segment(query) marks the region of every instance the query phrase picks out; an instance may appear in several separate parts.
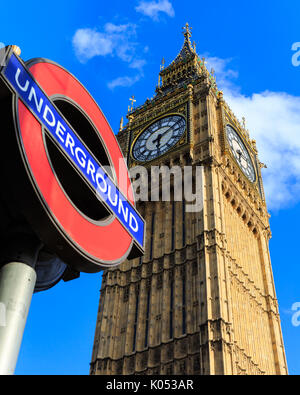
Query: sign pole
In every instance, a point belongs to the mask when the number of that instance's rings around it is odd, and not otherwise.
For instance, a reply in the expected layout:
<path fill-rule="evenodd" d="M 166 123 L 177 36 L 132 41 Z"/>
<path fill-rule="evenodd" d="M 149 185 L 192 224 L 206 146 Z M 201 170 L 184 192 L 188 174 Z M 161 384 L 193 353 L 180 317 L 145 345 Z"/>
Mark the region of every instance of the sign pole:
<path fill-rule="evenodd" d="M 32 296 L 36 281 L 36 273 L 34 269 L 25 263 L 17 262 L 12 262 L 4 265 L 0 270 L 0 304 L 1 308 L 0 337 L 0 375 L 13 375 L 15 369 L 25 326 Z"/>
<path fill-rule="evenodd" d="M 0 375 L 10 375 L 14 374 L 23 335 L 32 297 L 35 288 L 37 277 L 35 268 L 40 251 L 44 245 L 32 232 L 26 223 L 19 223 L 17 224 L 11 224 L 6 236 L 3 240 L 3 247 L 0 258 Z"/>

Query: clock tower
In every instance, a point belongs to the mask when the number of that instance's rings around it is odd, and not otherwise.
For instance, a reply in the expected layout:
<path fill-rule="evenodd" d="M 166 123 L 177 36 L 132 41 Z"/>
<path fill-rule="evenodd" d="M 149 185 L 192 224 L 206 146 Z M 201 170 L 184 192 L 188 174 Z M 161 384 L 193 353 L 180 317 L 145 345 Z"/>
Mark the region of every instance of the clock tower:
<path fill-rule="evenodd" d="M 146 168 L 150 178 L 152 166 L 184 167 L 191 166 L 193 173 L 198 165 L 203 168 L 203 207 L 195 212 L 187 212 L 185 200 L 157 201 L 144 201 L 138 202 L 138 209 L 147 222 L 145 257 L 126 261 L 118 267 L 104 271 L 91 365 L 91 374 L 191 374 L 204 375 L 225 374 L 229 375 L 244 374 L 288 374 L 268 245 L 271 236 L 261 174 L 263 164 L 259 161 L 255 141 L 251 139 L 244 123 L 240 123 L 224 100 L 222 92 L 218 89 L 213 72 L 209 73 L 205 65 L 205 59 L 200 59 L 190 41 L 190 29 L 187 23 L 184 32 L 184 44 L 179 54 L 168 67 L 161 67 L 156 95 L 139 107 L 129 109 L 127 126 L 120 128 L 118 139 L 130 169 L 140 164 Z"/>

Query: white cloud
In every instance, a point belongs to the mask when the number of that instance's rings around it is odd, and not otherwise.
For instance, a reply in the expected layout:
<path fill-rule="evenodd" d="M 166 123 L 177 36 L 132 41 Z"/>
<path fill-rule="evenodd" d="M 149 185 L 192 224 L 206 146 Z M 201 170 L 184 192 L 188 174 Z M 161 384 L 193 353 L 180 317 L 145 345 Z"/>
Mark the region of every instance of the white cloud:
<path fill-rule="evenodd" d="M 126 76 L 122 77 L 119 77 L 108 83 L 107 86 L 112 90 L 116 88 L 117 87 L 129 87 L 135 84 L 141 77 L 141 75 L 137 75 L 133 77 Z"/>
<path fill-rule="evenodd" d="M 113 44 L 110 38 L 107 37 L 103 34 L 91 29 L 78 29 L 73 37 L 73 45 L 76 54 L 79 59 L 83 61 L 93 58 L 95 56 L 105 56 L 112 53 L 113 49 Z"/>
<path fill-rule="evenodd" d="M 81 62 L 85 62 L 90 59 L 96 56 L 105 56 L 109 55 L 118 57 L 125 62 L 129 62 L 134 58 L 136 47 L 136 43 L 134 39 L 136 35 L 136 25 L 130 24 L 116 25 L 112 23 L 106 23 L 102 32 L 97 31 L 97 29 L 83 28 L 76 31 L 73 37 L 72 43 L 76 55 Z"/>
<path fill-rule="evenodd" d="M 107 84 L 110 89 L 114 89 L 117 87 L 127 87 L 131 86 L 139 80 L 143 75 L 143 68 L 146 64 L 146 60 L 139 58 L 137 54 L 145 51 L 138 51 L 138 43 L 135 41 L 136 37 L 136 25 L 130 23 L 117 25 L 110 22 L 105 24 L 101 32 L 96 29 L 92 29 L 86 28 L 77 30 L 73 37 L 73 47 L 76 55 L 80 62 L 84 63 L 90 59 L 99 56 L 114 56 L 127 63 L 129 68 L 136 70 L 137 74 L 131 77 L 127 76 L 115 78 L 115 79 Z"/>
<path fill-rule="evenodd" d="M 131 76 L 127 76 L 119 77 L 111 81 L 107 84 L 108 88 L 112 90 L 116 88 L 117 87 L 129 87 L 133 85 L 140 80 L 143 76 L 143 68 L 147 62 L 143 59 L 134 59 L 129 65 L 130 68 L 138 71 L 138 72 L 135 76 L 129 77 Z"/>
<path fill-rule="evenodd" d="M 115 25 L 115 24 L 109 22 L 105 24 L 104 28 L 106 32 L 111 34 L 128 32 L 128 30 L 130 30 L 132 34 L 136 32 L 136 25 L 130 24 Z"/>
<path fill-rule="evenodd" d="M 142 70 L 143 68 L 146 64 L 146 60 L 142 59 L 134 59 L 130 65 L 128 66 L 133 69 Z"/>
<path fill-rule="evenodd" d="M 283 208 L 300 201 L 300 96 L 295 96 L 282 92 L 276 92 L 266 91 L 258 93 L 254 93 L 250 96 L 241 94 L 239 88 L 233 81 L 238 75 L 228 68 L 230 60 L 207 57 L 207 64 L 215 66 L 218 87 L 224 91 L 224 98 L 239 119 L 245 116 L 247 124 L 247 128 L 250 132 L 250 137 L 256 140 L 259 153 L 259 159 L 267 165 L 267 169 L 262 170 L 263 174 L 264 186 L 268 207 L 270 210 L 277 210 Z"/>
<path fill-rule="evenodd" d="M 136 8 L 135 7 L 136 11 L 148 16 L 154 20 L 158 20 L 159 13 L 164 13 L 171 17 L 175 17 L 175 12 L 171 2 L 168 0 L 146 1 L 142 0 Z"/>
<path fill-rule="evenodd" d="M 230 62 L 233 60 L 229 58 L 227 59 L 223 59 L 216 57 L 204 56 L 205 58 L 206 65 L 209 70 L 214 69 L 216 75 L 218 79 L 218 83 L 224 91 L 226 89 L 232 91 L 239 91 L 240 89 L 236 85 L 234 80 L 238 77 L 238 72 L 229 68 Z"/>

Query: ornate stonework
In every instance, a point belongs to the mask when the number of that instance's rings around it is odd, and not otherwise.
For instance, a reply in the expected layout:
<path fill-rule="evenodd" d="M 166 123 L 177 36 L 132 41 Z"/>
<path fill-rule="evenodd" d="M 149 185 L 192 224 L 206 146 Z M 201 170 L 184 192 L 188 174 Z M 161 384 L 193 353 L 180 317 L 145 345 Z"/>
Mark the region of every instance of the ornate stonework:
<path fill-rule="evenodd" d="M 128 260 L 118 267 L 104 272 L 90 373 L 92 374 L 288 374 L 270 259 L 268 243 L 271 236 L 268 214 L 264 197 L 261 170 L 262 165 L 259 161 L 255 141 L 250 139 L 244 123 L 240 123 L 224 100 L 222 92 L 218 90 L 214 76 L 207 71 L 204 59 L 200 60 L 190 42 L 190 28 L 186 25 L 184 46 L 170 66 L 161 68 L 159 83 L 155 97 L 136 109 L 131 108 L 127 117 L 128 123 L 120 129 L 118 139 L 130 166 L 138 164 L 131 154 L 131 148 L 136 137 L 154 121 L 167 114 L 179 114 L 185 118 L 187 126 L 186 134 L 172 150 L 145 165 L 204 165 L 204 208 L 198 213 L 184 213 L 183 202 L 139 202 L 138 207 L 147 224 L 146 249 L 143 259 Z M 255 182 L 250 182 L 242 170 L 231 151 L 226 136 L 227 123 L 235 128 L 248 152 L 256 172 Z"/>

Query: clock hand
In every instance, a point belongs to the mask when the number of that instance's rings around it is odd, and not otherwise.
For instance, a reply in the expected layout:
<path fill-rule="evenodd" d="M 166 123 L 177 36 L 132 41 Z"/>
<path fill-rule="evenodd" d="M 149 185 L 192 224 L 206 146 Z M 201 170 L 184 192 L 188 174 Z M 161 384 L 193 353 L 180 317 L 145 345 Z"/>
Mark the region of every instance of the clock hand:
<path fill-rule="evenodd" d="M 237 150 L 236 151 L 239 156 L 239 160 L 241 160 L 242 157 L 246 162 L 247 160 L 247 159 L 239 149 Z"/>
<path fill-rule="evenodd" d="M 238 153 L 239 159 L 240 161 L 242 154 L 242 153 L 238 148 L 236 151 L 237 155 Z"/>
<path fill-rule="evenodd" d="M 164 132 L 161 134 L 161 138 L 162 137 L 167 134 L 170 130 L 174 129 L 174 127 L 176 127 L 177 123 L 178 125 L 181 120 L 182 119 L 180 119 L 171 126 Z M 155 143 L 155 140 L 152 142 Z"/>
<path fill-rule="evenodd" d="M 153 140 L 153 143 L 157 143 L 156 146 L 158 149 L 159 149 L 162 136 L 163 136 L 163 134 L 159 134 L 155 140 Z"/>

